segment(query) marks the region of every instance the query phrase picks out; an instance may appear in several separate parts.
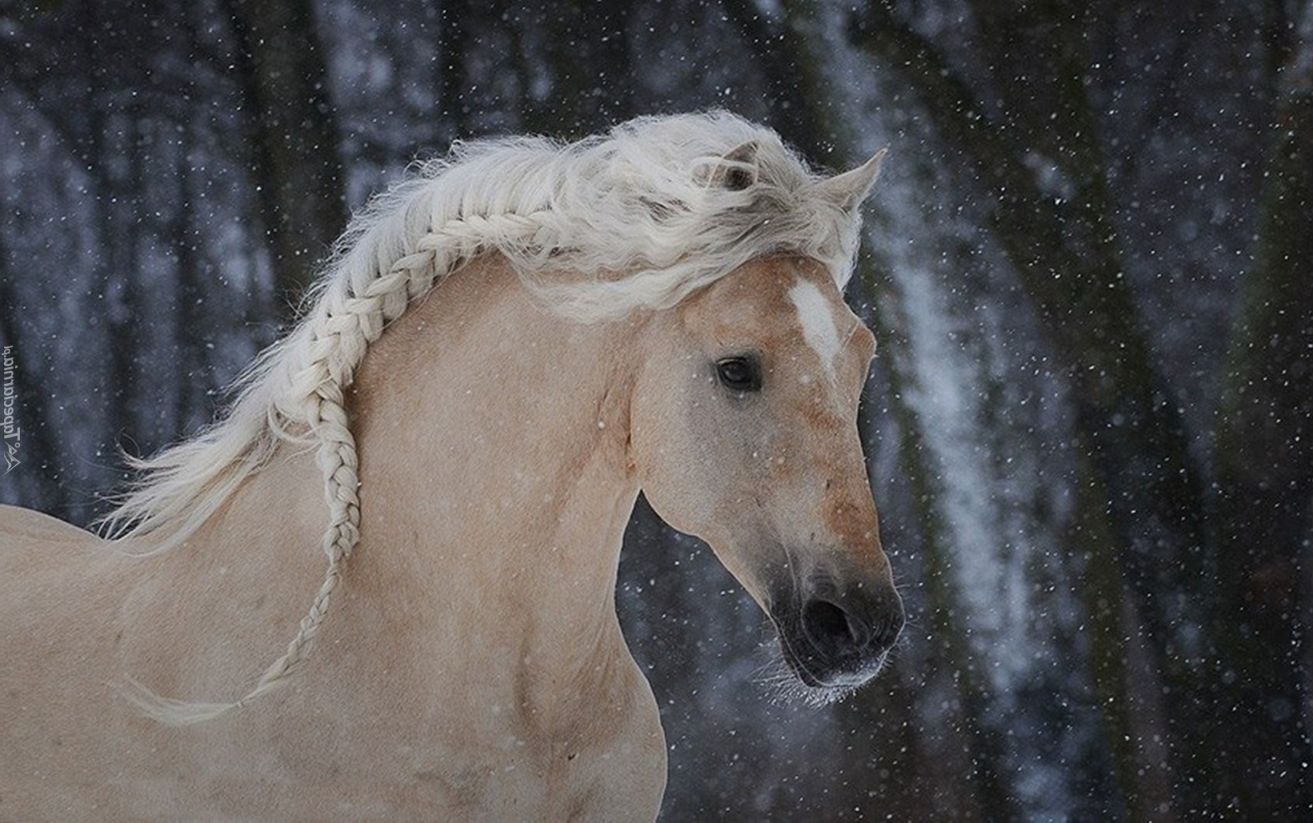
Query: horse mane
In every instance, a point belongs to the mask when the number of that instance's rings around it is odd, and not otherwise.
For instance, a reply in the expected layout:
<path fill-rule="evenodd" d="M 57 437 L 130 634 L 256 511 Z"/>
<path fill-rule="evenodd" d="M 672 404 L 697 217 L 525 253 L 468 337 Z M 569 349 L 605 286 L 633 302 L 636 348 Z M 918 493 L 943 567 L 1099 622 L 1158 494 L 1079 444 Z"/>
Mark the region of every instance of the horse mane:
<path fill-rule="evenodd" d="M 155 719 L 176 725 L 208 720 L 239 708 L 284 682 L 308 653 L 359 533 L 358 454 L 342 398 L 370 344 L 414 301 L 466 262 L 487 252 L 504 254 L 525 285 L 566 317 L 586 323 L 615 318 L 639 308 L 667 308 L 754 258 L 777 252 L 794 252 L 821 261 L 842 290 L 851 276 L 861 218 L 815 191 L 821 179 L 771 131 L 724 111 L 636 119 L 598 135 L 567 144 L 540 137 L 515 137 L 456 143 L 447 157 L 425 163 L 354 217 L 309 294 L 302 317 L 290 333 L 263 352 L 236 382 L 237 398 L 220 422 L 148 459 L 130 461 L 139 474 L 100 525 L 110 540 L 145 539 L 155 554 L 183 545 L 285 441 L 313 447 L 323 474 L 330 521 L 321 545 L 329 561 L 325 579 L 289 647 L 246 696 L 232 703 L 191 703 L 160 697 L 134 681 L 127 697 Z"/>

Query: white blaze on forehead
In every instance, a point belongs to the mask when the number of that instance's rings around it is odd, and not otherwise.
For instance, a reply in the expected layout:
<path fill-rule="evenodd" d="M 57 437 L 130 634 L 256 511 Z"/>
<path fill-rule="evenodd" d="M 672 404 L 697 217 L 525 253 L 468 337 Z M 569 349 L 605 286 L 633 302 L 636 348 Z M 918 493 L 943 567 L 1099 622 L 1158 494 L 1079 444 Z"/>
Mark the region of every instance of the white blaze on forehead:
<path fill-rule="evenodd" d="M 837 356 L 841 348 L 841 344 L 831 305 L 817 284 L 799 277 L 787 294 L 797 310 L 804 339 L 817 354 L 825 368 L 833 375 Z"/>

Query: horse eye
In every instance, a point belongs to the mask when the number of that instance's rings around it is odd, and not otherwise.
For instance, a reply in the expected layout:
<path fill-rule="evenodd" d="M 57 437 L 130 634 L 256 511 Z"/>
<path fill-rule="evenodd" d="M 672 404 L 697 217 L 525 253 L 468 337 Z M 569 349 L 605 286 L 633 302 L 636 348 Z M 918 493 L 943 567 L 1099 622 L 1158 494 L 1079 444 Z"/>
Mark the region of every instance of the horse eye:
<path fill-rule="evenodd" d="M 718 378 L 722 385 L 735 392 L 747 392 L 761 390 L 761 376 L 760 371 L 755 361 L 747 357 L 730 357 L 718 361 L 716 365 Z"/>

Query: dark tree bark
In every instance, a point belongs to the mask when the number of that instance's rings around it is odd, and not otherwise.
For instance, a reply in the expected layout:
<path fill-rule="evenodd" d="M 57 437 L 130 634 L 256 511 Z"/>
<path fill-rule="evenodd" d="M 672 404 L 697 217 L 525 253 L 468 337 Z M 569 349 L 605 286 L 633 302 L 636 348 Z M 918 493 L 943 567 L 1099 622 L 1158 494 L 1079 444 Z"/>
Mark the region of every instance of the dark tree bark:
<path fill-rule="evenodd" d="M 112 98 L 120 65 L 99 59 L 99 47 L 93 36 L 79 38 L 79 55 L 87 76 L 77 91 L 84 116 L 65 126 L 73 151 L 82 163 L 96 196 L 89 200 L 98 243 L 92 294 L 97 303 L 87 307 L 94 325 L 103 324 L 103 343 L 108 349 L 108 370 L 98 390 L 105 408 L 104 429 L 113 448 L 123 448 L 124 438 L 136 434 L 134 411 L 138 398 L 137 272 L 135 268 L 136 228 L 122 220 L 140 183 L 141 172 L 137 117 L 142 114 L 141 107 L 134 103 L 121 113 Z M 97 5 L 88 4 L 81 11 L 89 31 L 95 31 L 106 22 Z M 125 131 L 129 136 L 126 141 L 112 139 Z M 52 112 L 50 122 L 59 122 L 61 115 Z M 125 158 L 126 173 L 116 161 Z"/>
<path fill-rule="evenodd" d="M 467 53 L 470 34 L 467 26 L 472 10 L 470 0 L 442 0 L 436 4 L 439 21 L 438 60 L 437 81 L 440 105 L 438 148 L 443 151 L 455 140 L 468 135 L 468 122 L 469 108 L 464 96 L 468 83 Z"/>
<path fill-rule="evenodd" d="M 207 349 L 213 340 L 213 324 L 204 308 L 208 293 L 201 275 L 205 260 L 197 247 L 199 239 L 194 217 L 192 172 L 188 164 L 190 129 L 185 127 L 177 150 L 175 173 L 178 190 L 176 210 L 168 224 L 169 243 L 172 249 L 177 277 L 177 301 L 176 344 L 178 348 L 177 377 L 174 398 L 175 436 L 190 431 L 194 425 L 209 420 L 210 412 L 205 401 L 209 363 Z"/>
<path fill-rule="evenodd" d="M 784 19 L 774 26 L 752 0 L 724 0 L 723 5 L 727 16 L 750 51 L 763 78 L 770 110 L 770 124 L 790 146 L 802 152 L 812 163 L 834 165 L 835 135 L 826 131 L 842 127 L 843 119 L 829 115 L 827 86 L 820 74 L 823 68 L 804 30 L 815 17 L 811 2 L 794 2 L 784 5 Z M 852 158 L 842 157 L 838 159 L 851 162 Z"/>
<path fill-rule="evenodd" d="M 215 331 L 214 312 L 205 308 L 213 304 L 204 274 L 209 271 L 202 247 L 202 233 L 195 216 L 197 193 L 191 154 L 196 143 L 196 122 L 189 115 L 178 127 L 178 138 L 175 148 L 173 176 L 176 184 L 176 203 L 165 229 L 176 272 L 177 319 L 174 329 L 178 355 L 176 359 L 177 384 L 174 388 L 174 437 L 184 435 L 212 418 L 212 404 L 206 402 L 210 380 L 209 350 L 213 346 Z M 201 50 L 195 22 L 188 8 L 180 9 L 179 27 L 186 54 L 194 54 Z M 197 83 L 187 79 L 187 94 L 198 94 Z"/>
<path fill-rule="evenodd" d="M 224 0 L 235 42 L 235 62 L 242 86 L 254 163 L 253 183 L 258 187 L 261 213 L 272 256 L 277 287 L 292 305 L 301 298 L 346 222 L 346 217 L 336 115 L 328 94 L 327 71 L 315 23 L 312 0 Z"/>
<path fill-rule="evenodd" d="M 1109 495 L 1080 441 L 1076 442 L 1076 476 L 1073 483 L 1076 493 L 1074 519 L 1067 534 L 1069 552 L 1084 559 L 1084 577 L 1074 589 L 1089 623 L 1090 671 L 1114 781 L 1121 794 L 1122 810 L 1133 820 L 1173 821 L 1170 809 L 1161 806 L 1170 800 L 1170 774 L 1164 773 L 1162 764 L 1153 762 L 1145 744 L 1157 730 L 1150 725 L 1161 718 L 1157 697 L 1143 689 L 1134 690 L 1127 648 L 1139 626 L 1129 615 L 1137 614 L 1126 599 L 1126 586 L 1114 547 L 1117 542 L 1105 506 Z M 1108 802 L 1109 809 L 1120 804 Z"/>
<path fill-rule="evenodd" d="M 961 701 L 961 725 L 970 767 L 970 776 L 983 820 L 1013 820 L 1019 817 L 1010 775 L 1005 770 L 1003 745 L 998 735 L 987 723 L 989 698 L 983 681 L 985 674 L 955 613 L 962 597 L 954 584 L 942 527 L 942 518 L 934 502 L 944 498 L 944 491 L 928 468 L 919 433 L 921 425 L 914 411 L 902 401 L 903 393 L 894 385 L 893 390 L 902 433 L 901 465 L 911 489 L 924 565 L 924 579 L 931 613 L 929 618 L 939 650 L 939 664 L 953 680 Z"/>
<path fill-rule="evenodd" d="M 126 156 L 127 173 L 122 180 L 109 173 L 111 195 L 102 207 L 103 232 L 111 263 L 104 273 L 106 293 L 117 287 L 117 294 L 108 310 L 109 321 L 110 383 L 105 390 L 117 412 L 117 427 L 110 431 L 115 443 L 141 453 L 149 453 L 155 450 L 153 425 L 158 421 L 146 419 L 137 412 L 143 400 L 141 375 L 142 335 L 141 322 L 139 233 L 128 228 L 127 224 L 141 205 L 143 173 L 141 140 L 144 130 L 142 109 L 134 104 L 126 111 L 124 130 L 129 134 L 128 145 L 120 149 Z M 97 162 L 109 169 L 114 159 L 108 155 L 102 155 Z M 139 423 L 147 423 L 151 428 L 143 430 Z"/>
<path fill-rule="evenodd" d="M 634 95 L 637 79 L 627 26 L 633 15 L 632 0 L 593 4 L 568 0 L 559 6 L 540 10 L 541 17 L 532 22 L 522 19 L 521 24 L 539 25 L 546 33 L 540 41 L 551 84 L 550 106 L 526 105 L 524 126 L 529 131 L 574 138 L 603 130 L 634 115 Z M 522 44 L 531 41 L 528 31 L 520 31 L 518 38 Z M 521 87 L 527 89 L 531 78 L 523 76 Z M 522 63 L 521 70 L 527 75 L 529 65 Z"/>
<path fill-rule="evenodd" d="M 1216 527 L 1218 534 L 1218 595 L 1213 618 L 1220 635 L 1219 681 L 1228 684 L 1219 713 L 1231 722 L 1216 725 L 1209 754 L 1231 765 L 1220 773 L 1219 800 L 1250 820 L 1305 813 L 1313 806 L 1309 730 L 1305 708 L 1311 696 L 1301 656 L 1308 639 L 1310 514 L 1313 509 L 1313 224 L 1313 43 L 1277 44 L 1278 94 L 1260 233 L 1233 334 L 1216 437 Z"/>

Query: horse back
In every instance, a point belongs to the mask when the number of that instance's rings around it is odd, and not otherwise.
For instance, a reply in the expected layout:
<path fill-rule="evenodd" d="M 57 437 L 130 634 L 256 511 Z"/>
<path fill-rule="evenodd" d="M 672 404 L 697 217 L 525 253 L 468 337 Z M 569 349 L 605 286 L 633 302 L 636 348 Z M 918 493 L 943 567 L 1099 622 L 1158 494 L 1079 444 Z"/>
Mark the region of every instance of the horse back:
<path fill-rule="evenodd" d="M 11 551 L 38 547 L 53 543 L 76 543 L 85 544 L 96 540 L 95 536 L 84 530 L 58 519 L 37 511 L 8 505 L 0 505 L 0 548 L 3 552 L 0 556 L 0 564 L 4 563 Z"/>
<path fill-rule="evenodd" d="M 0 505 L 0 614 L 10 639 L 17 639 L 16 627 L 35 622 L 39 625 L 82 600 L 89 589 L 97 567 L 95 547 L 105 542 L 87 531 L 42 513 L 22 508 Z"/>

